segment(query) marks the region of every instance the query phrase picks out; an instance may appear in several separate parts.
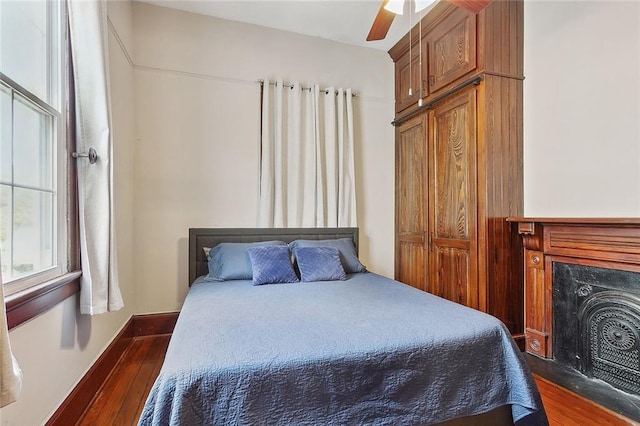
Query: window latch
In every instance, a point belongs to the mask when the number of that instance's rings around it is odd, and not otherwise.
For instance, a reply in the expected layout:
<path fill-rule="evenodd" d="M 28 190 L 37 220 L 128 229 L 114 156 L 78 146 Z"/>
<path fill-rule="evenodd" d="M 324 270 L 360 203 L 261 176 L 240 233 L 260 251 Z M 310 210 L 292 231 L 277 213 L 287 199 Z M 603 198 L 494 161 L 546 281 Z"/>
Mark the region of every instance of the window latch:
<path fill-rule="evenodd" d="M 88 153 L 82 153 L 74 152 L 71 154 L 73 158 L 88 158 L 90 163 L 90 164 L 94 164 L 97 162 L 98 156 L 97 152 L 93 147 L 89 147 Z"/>

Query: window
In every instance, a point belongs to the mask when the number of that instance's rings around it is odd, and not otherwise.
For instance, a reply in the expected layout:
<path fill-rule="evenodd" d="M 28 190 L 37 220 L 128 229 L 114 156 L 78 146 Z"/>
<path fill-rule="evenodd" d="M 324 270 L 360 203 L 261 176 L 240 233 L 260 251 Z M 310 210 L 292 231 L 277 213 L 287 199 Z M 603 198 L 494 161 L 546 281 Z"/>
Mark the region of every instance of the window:
<path fill-rule="evenodd" d="M 0 5 L 0 257 L 6 296 L 50 281 L 68 272 L 68 221 L 66 113 L 67 92 L 66 75 L 66 17 L 64 11 L 64 1 L 39 0 L 35 1 L 13 1 L 1 0 Z"/>

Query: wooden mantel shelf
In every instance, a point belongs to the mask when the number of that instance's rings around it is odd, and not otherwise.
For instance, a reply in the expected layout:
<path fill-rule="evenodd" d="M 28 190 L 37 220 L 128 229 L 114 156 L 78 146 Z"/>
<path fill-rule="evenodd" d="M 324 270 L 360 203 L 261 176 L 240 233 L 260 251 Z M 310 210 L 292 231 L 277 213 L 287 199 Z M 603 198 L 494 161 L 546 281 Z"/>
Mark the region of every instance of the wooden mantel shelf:
<path fill-rule="evenodd" d="M 510 222 L 525 223 L 556 224 L 579 225 L 615 225 L 626 226 L 624 225 L 636 226 L 640 225 L 640 217 L 630 218 L 563 218 L 559 217 L 543 218 L 519 217 L 510 217 L 506 220 Z"/>

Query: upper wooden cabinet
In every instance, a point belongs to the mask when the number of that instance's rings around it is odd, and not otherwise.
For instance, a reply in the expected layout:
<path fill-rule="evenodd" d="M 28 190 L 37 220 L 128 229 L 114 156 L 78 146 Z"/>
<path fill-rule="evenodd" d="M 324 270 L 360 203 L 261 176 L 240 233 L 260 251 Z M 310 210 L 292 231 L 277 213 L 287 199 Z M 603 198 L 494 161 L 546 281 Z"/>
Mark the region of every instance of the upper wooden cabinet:
<path fill-rule="evenodd" d="M 417 25 L 394 46 L 388 51 L 395 64 L 395 106 L 396 116 L 403 116 L 420 107 L 418 101 L 421 97 L 424 104 L 453 88 L 463 80 L 485 73 L 523 80 L 523 0 L 510 0 L 508 1 L 494 1 L 477 15 L 446 2 L 440 2 L 422 19 L 421 26 Z M 420 50 L 423 54 L 420 68 Z M 411 55 L 409 51 L 409 41 L 411 41 Z M 408 88 L 412 89 L 410 96 Z"/>
<path fill-rule="evenodd" d="M 462 9 L 458 9 L 437 26 L 426 38 L 429 53 L 428 64 L 428 79 L 430 91 L 434 92 L 472 71 L 476 68 L 476 15 Z"/>
<path fill-rule="evenodd" d="M 398 96 L 396 119 L 396 182 L 395 275 L 398 280 L 448 299 L 494 315 L 504 322 L 512 333 L 523 335 L 524 323 L 522 249 L 515 231 L 504 218 L 521 215 L 523 208 L 523 79 L 522 72 L 523 1 L 493 1 L 479 14 L 471 14 L 446 2 L 440 2 L 423 18 L 422 25 L 423 66 L 427 55 L 427 79 L 433 83 L 423 94 L 423 106 Z M 401 92 L 407 83 L 402 70 L 408 67 L 409 34 L 388 52 L 396 62 L 396 90 Z M 419 44 L 413 28 L 411 38 L 414 45 Z"/>
<path fill-rule="evenodd" d="M 417 105 L 418 100 L 427 96 L 428 93 L 427 70 L 426 44 L 414 43 L 411 49 L 406 51 L 398 60 L 395 64 L 395 81 L 397 82 L 395 91 L 396 107 L 396 111 L 399 112 L 413 105 Z M 422 61 L 422 71 L 420 66 Z M 422 56 L 420 54 L 422 48 Z"/>

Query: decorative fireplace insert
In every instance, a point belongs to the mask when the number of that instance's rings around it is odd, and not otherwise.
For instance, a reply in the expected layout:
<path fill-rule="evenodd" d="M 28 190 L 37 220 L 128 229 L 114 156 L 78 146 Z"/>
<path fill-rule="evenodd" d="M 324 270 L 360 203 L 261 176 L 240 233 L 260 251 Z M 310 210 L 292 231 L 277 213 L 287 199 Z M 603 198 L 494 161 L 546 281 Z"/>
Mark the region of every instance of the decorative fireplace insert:
<path fill-rule="evenodd" d="M 566 263 L 553 262 L 553 335 L 554 357 L 556 361 L 576 369 L 587 376 L 600 379 L 622 390 L 640 396 L 640 273 Z"/>

